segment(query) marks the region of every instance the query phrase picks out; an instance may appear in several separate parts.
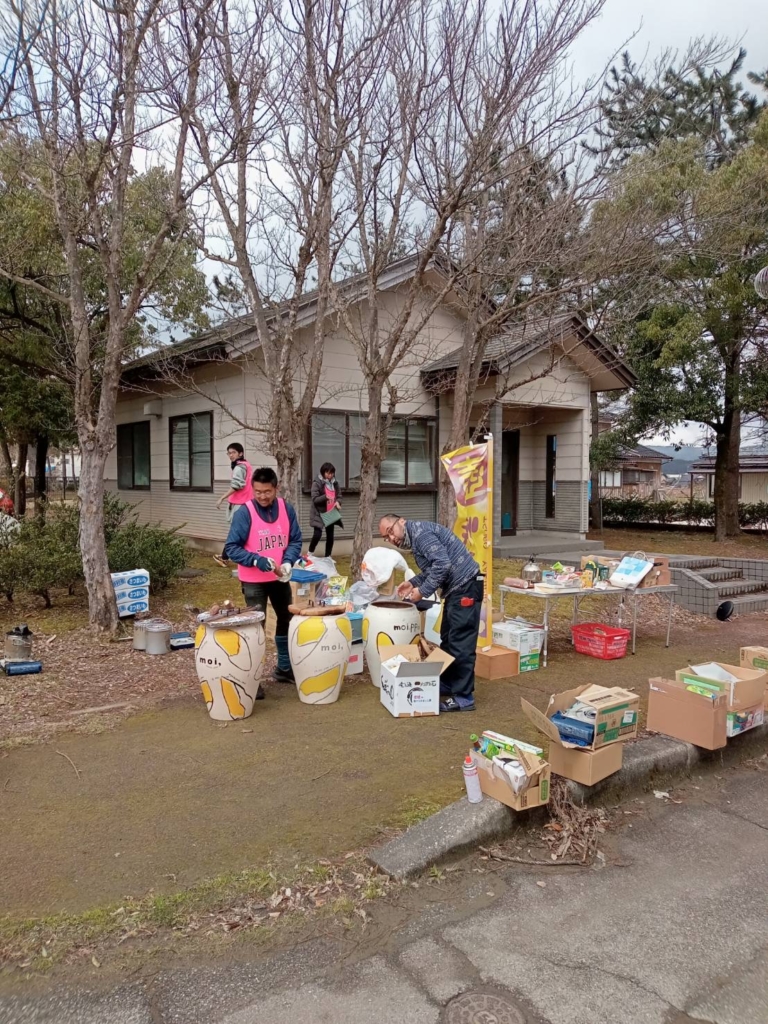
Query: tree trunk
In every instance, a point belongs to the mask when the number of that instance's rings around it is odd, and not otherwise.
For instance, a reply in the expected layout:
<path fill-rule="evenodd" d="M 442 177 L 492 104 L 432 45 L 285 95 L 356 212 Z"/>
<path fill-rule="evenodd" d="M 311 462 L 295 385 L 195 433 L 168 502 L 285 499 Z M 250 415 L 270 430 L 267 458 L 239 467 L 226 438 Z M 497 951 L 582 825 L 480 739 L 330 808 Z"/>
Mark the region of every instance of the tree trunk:
<path fill-rule="evenodd" d="M 5 436 L 0 436 L 0 479 L 6 488 L 11 488 L 13 477 L 13 465 L 9 447 Z"/>
<path fill-rule="evenodd" d="M 28 444 L 20 442 L 17 446 L 17 460 L 13 475 L 14 500 L 15 512 L 16 516 L 20 518 L 24 517 L 26 513 L 26 467 L 28 452 Z"/>
<path fill-rule="evenodd" d="M 47 435 L 40 435 L 36 440 L 35 469 L 34 478 L 35 512 L 38 517 L 44 519 L 48 500 L 47 485 L 47 474 L 49 439 Z"/>
<path fill-rule="evenodd" d="M 301 454 L 282 452 L 278 450 L 275 455 L 281 495 L 285 500 L 296 506 L 299 497 L 301 484 L 300 477 Z"/>
<path fill-rule="evenodd" d="M 716 437 L 715 485 L 714 490 L 715 520 L 715 542 L 740 535 L 739 511 L 740 410 L 739 405 L 740 383 L 740 369 L 738 352 L 735 348 L 732 357 L 725 362 L 725 374 L 722 425 Z"/>
<path fill-rule="evenodd" d="M 108 565 L 105 535 L 104 508 L 104 472 L 106 453 L 90 438 L 80 437 L 81 467 L 78 495 L 80 499 L 80 529 L 79 540 L 88 599 L 90 625 L 101 631 L 114 632 L 118 624 L 117 608 Z"/>
<path fill-rule="evenodd" d="M 591 497 L 589 507 L 589 514 L 591 529 L 597 531 L 602 531 L 603 526 L 602 519 L 602 507 L 600 491 L 600 471 L 598 467 L 590 467 Z M 591 408 L 591 442 L 597 438 L 599 431 L 599 418 L 598 395 L 597 391 L 592 391 L 590 396 Z"/>
<path fill-rule="evenodd" d="M 353 541 L 351 572 L 354 578 L 358 578 L 364 554 L 371 545 L 378 526 L 374 521 L 375 506 L 377 501 L 383 446 L 381 406 L 382 402 L 382 387 L 377 384 L 369 384 L 367 389 L 368 393 L 368 414 L 362 440 L 361 453 L 359 508 Z"/>

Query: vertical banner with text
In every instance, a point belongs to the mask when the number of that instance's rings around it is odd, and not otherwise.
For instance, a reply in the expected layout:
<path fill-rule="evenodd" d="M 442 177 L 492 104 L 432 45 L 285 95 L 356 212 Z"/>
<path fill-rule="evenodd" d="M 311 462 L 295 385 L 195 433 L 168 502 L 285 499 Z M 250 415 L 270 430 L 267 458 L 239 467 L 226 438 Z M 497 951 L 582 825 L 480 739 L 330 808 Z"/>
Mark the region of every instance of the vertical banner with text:
<path fill-rule="evenodd" d="M 493 504 L 493 439 L 489 434 L 485 443 L 463 447 L 441 457 L 441 461 L 449 477 L 456 495 L 457 515 L 454 525 L 454 532 L 477 562 L 485 579 L 485 594 L 478 637 L 478 647 L 485 650 L 491 646 L 492 628 L 492 616 Z"/>

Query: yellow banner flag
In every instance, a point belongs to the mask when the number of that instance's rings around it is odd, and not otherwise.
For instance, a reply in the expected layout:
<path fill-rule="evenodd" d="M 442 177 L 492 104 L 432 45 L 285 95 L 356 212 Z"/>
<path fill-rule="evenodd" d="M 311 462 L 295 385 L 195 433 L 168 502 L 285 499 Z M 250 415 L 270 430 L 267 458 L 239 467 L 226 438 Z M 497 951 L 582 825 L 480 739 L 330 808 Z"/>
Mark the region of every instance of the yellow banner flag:
<path fill-rule="evenodd" d="M 488 649 L 492 642 L 492 614 L 493 508 L 493 440 L 489 434 L 486 443 L 462 447 L 441 457 L 441 461 L 451 481 L 456 495 L 457 515 L 454 525 L 454 532 L 477 562 L 485 579 L 485 590 L 478 641 L 478 648 Z"/>

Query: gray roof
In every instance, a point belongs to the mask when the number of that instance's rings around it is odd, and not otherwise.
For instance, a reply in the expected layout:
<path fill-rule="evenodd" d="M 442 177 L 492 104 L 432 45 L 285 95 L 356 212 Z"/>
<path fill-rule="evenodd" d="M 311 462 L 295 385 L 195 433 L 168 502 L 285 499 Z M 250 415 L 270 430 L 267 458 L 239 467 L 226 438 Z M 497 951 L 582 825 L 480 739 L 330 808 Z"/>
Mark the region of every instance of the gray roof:
<path fill-rule="evenodd" d="M 754 446 L 756 447 L 741 448 L 739 458 L 739 469 L 755 471 L 768 470 L 768 447 Z M 690 472 L 714 472 L 715 466 L 715 456 L 700 459 L 691 465 Z"/>
<path fill-rule="evenodd" d="M 671 461 L 671 457 L 661 452 L 649 447 L 639 444 L 632 446 L 622 446 L 621 453 L 619 461 L 623 463 L 641 460 L 648 461 L 655 461 L 664 462 Z"/>
<path fill-rule="evenodd" d="M 616 352 L 577 315 L 572 313 L 562 313 L 550 317 L 533 319 L 520 323 L 509 324 L 503 331 L 488 342 L 484 353 L 483 368 L 485 375 L 505 372 L 554 342 L 575 333 L 588 348 L 628 386 L 635 382 L 635 374 Z M 449 377 L 458 366 L 461 351 L 460 347 L 428 364 L 421 372 L 431 378 Z"/>

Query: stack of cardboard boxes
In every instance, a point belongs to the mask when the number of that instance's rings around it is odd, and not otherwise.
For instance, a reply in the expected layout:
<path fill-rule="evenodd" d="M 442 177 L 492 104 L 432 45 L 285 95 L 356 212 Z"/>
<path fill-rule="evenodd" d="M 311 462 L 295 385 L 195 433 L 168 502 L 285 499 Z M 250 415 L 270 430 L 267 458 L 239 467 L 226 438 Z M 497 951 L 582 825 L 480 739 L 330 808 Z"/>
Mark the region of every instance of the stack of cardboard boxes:
<path fill-rule="evenodd" d="M 739 666 L 714 662 L 694 668 L 690 666 L 677 671 L 674 679 L 653 678 L 648 681 L 650 686 L 647 728 L 707 749 L 718 749 L 725 746 L 728 739 L 763 724 L 765 717 L 766 691 L 768 684 L 768 649 L 761 647 L 741 648 Z"/>
<path fill-rule="evenodd" d="M 539 669 L 544 636 L 543 627 L 520 619 L 512 619 L 494 623 L 492 627 L 492 637 L 493 645 L 488 651 L 478 651 L 476 663 L 476 675 L 481 679 L 495 680 L 514 676 Z"/>
<path fill-rule="evenodd" d="M 525 715 L 550 741 L 548 759 L 553 773 L 585 785 L 591 786 L 619 770 L 623 762 L 623 742 L 636 738 L 638 730 L 639 698 L 635 693 L 618 687 L 588 685 L 579 687 L 551 696 L 546 712 L 541 712 L 523 698 L 521 705 Z M 552 720 L 553 716 L 572 707 L 577 701 L 594 710 L 594 729 L 591 743 L 587 746 L 581 746 L 562 737 L 557 725 Z"/>

